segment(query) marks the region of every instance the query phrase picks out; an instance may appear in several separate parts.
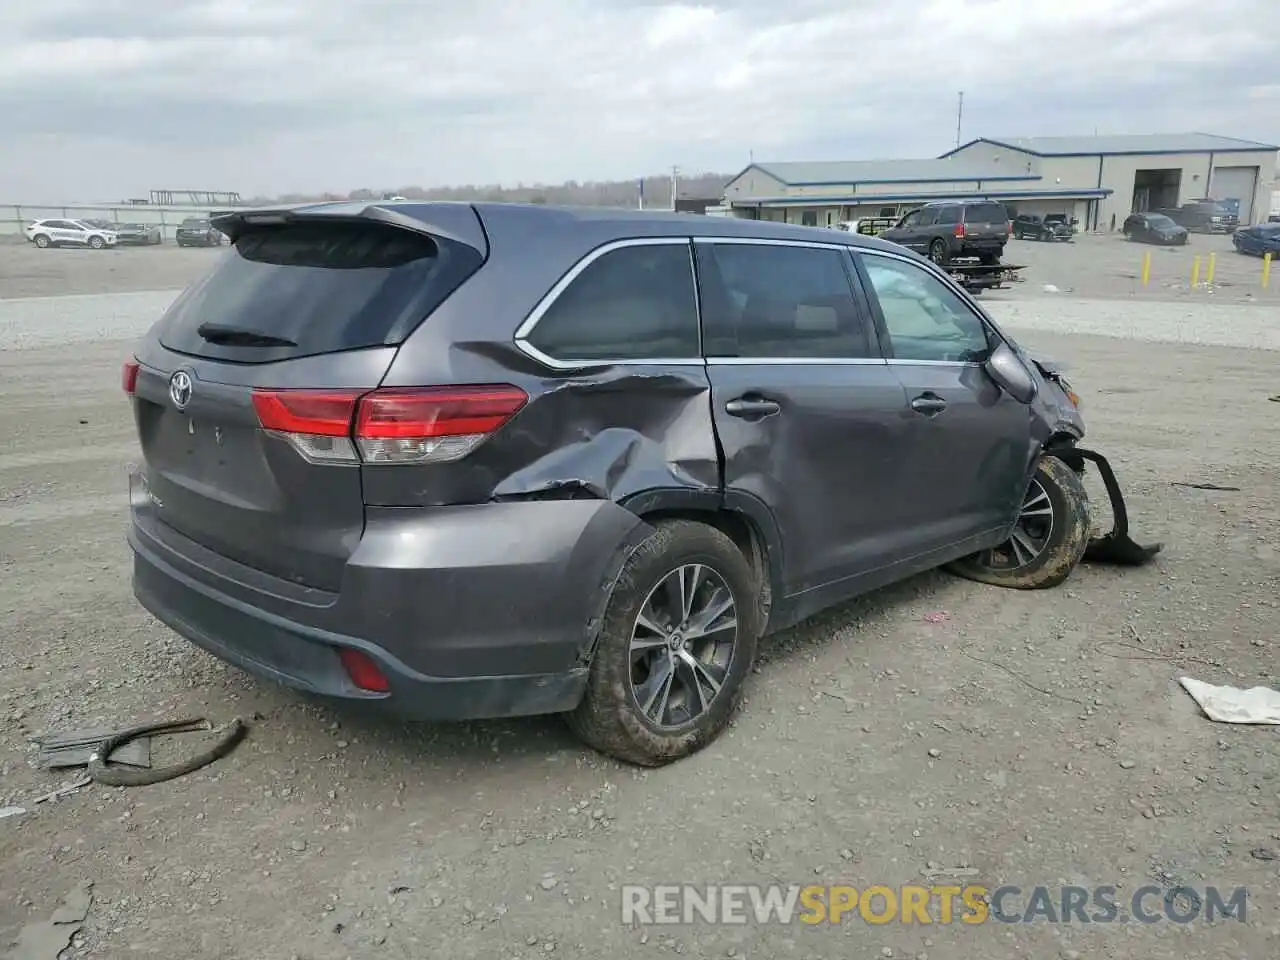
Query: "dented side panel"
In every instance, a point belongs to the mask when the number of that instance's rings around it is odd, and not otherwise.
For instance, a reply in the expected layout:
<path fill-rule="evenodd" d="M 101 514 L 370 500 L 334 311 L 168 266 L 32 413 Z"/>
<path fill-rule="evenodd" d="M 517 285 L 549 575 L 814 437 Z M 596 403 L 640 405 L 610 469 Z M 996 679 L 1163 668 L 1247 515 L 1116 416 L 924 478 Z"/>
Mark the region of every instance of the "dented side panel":
<path fill-rule="evenodd" d="M 618 365 L 604 368 L 592 375 L 557 378 L 505 377 L 531 394 L 531 401 L 513 420 L 464 460 L 420 470 L 391 466 L 364 466 L 365 502 L 370 505 L 425 506 L 483 502 L 489 500 L 594 498 L 618 502 L 653 489 L 679 489 L 719 493 L 720 475 L 705 367 L 698 365 L 658 368 Z"/>

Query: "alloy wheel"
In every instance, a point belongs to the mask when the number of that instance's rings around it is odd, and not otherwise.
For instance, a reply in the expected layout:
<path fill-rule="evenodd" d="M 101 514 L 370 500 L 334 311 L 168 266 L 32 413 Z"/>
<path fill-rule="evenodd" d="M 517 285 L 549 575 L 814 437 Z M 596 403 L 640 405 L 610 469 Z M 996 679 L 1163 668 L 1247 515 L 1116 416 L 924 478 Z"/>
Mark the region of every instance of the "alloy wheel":
<path fill-rule="evenodd" d="M 737 646 L 738 630 L 735 599 L 724 578 L 706 564 L 685 564 L 667 574 L 648 594 L 636 618 L 630 643 L 630 685 L 635 704 L 650 724 L 667 729 L 685 726 L 705 713 L 715 703 L 730 671 Z"/>
<path fill-rule="evenodd" d="M 1054 530 L 1054 513 L 1053 502 L 1039 481 L 1032 480 L 1009 539 L 999 546 L 979 554 L 978 562 L 989 569 L 1006 571 L 1023 568 L 1034 562 L 1046 549 Z"/>

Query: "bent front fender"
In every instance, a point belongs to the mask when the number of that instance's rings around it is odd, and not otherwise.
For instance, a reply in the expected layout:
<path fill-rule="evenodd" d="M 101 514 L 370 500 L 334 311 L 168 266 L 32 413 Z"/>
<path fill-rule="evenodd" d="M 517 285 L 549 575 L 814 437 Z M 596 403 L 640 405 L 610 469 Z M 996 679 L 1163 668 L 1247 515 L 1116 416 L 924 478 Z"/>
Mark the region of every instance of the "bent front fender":
<path fill-rule="evenodd" d="M 1114 471 L 1106 458 L 1097 452 L 1073 445 L 1061 444 L 1046 448 L 1045 453 L 1060 458 L 1079 473 L 1083 469 L 1083 460 L 1092 461 L 1098 470 L 1108 495 L 1114 519 L 1112 537 L 1128 536 L 1128 518 L 1127 509 Z"/>

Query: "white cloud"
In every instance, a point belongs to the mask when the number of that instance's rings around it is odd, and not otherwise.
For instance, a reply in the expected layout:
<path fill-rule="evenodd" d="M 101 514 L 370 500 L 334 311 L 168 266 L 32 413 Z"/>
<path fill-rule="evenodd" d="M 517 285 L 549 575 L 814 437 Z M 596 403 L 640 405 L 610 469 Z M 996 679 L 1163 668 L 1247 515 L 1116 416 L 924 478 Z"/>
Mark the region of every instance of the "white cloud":
<path fill-rule="evenodd" d="M 5 120 L 5 149 L 0 152 L 0 194 L 44 201 L 140 195 L 151 187 L 196 185 L 254 193 L 402 185 L 630 177 L 667 168 L 736 170 L 753 150 L 758 159 L 832 159 L 935 155 L 953 143 L 956 91 L 964 89 L 967 135 L 1204 131 L 1275 142 L 1280 138 L 1280 102 L 1274 82 L 1280 57 L 1280 7 L 1272 0 L 1238 0 L 1209 9 L 1199 0 L 1074 0 L 1066 5 L 1022 0 L 704 0 L 665 3 L 646 0 L 475 0 L 465 5 L 404 0 L 43 0 L 42 4 L 12 5 L 0 25 L 0 114 Z"/>

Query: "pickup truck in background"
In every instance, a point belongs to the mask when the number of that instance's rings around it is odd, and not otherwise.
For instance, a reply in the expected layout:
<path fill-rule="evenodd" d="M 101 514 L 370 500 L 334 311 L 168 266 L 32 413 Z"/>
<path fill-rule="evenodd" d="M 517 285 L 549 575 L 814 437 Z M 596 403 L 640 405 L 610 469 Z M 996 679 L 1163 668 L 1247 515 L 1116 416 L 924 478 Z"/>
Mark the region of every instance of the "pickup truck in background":
<path fill-rule="evenodd" d="M 1210 199 L 1200 199 L 1187 202 L 1176 208 L 1167 208 L 1158 211 L 1190 232 L 1231 234 L 1240 226 L 1239 215 L 1232 212 L 1229 207 L 1221 201 Z"/>

